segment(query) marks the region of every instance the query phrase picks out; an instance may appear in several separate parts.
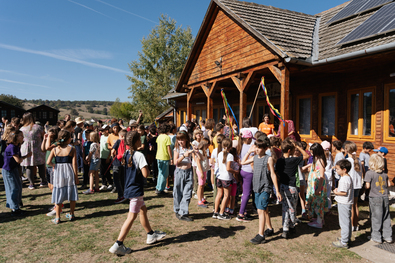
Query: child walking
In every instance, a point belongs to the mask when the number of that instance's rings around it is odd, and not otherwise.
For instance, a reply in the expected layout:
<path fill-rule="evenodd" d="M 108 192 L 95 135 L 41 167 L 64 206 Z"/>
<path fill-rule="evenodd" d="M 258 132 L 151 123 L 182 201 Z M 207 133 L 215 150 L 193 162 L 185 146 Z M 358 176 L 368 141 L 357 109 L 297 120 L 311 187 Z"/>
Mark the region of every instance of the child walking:
<path fill-rule="evenodd" d="M 47 160 L 47 165 L 53 165 L 54 169 L 53 180 L 53 184 L 52 201 L 55 205 L 56 217 L 50 221 L 55 224 L 60 224 L 60 215 L 62 203 L 66 200 L 70 201 L 70 213 L 66 214 L 66 218 L 71 221 L 75 219 L 74 211 L 76 203 L 78 199 L 78 194 L 76 185 L 79 183 L 77 165 L 76 150 L 70 144 L 72 138 L 70 132 L 65 130 L 61 130 L 58 135 L 58 139 L 59 143 L 57 147 L 53 148 Z M 52 160 L 55 156 L 55 165 L 52 164 Z"/>
<path fill-rule="evenodd" d="M 212 217 L 222 220 L 230 220 L 230 216 L 224 214 L 227 205 L 229 200 L 230 189 L 232 182 L 233 177 L 232 174 L 236 174 L 238 172 L 231 168 L 231 164 L 234 160 L 233 155 L 229 153 L 232 146 L 232 141 L 226 137 L 222 142 L 222 151 L 218 155 L 218 176 L 216 181 L 217 187 L 217 195 L 215 201 L 215 206 L 214 213 Z"/>
<path fill-rule="evenodd" d="M 183 131 L 178 132 L 176 138 L 176 142 L 174 150 L 174 162 L 176 166 L 174 177 L 173 195 L 174 203 L 174 211 L 176 216 L 179 220 L 186 221 L 193 221 L 193 218 L 188 216 L 189 212 L 189 205 L 191 198 L 192 194 L 193 182 L 193 174 L 191 166 L 192 164 L 192 158 L 193 150 L 190 144 L 189 136 L 186 131 L 182 130 Z"/>
<path fill-rule="evenodd" d="M 282 211 L 283 229 L 282 238 L 288 238 L 289 234 L 295 231 L 294 226 L 296 219 L 296 209 L 298 193 L 296 186 L 296 174 L 298 170 L 299 165 L 309 158 L 309 156 L 300 146 L 296 145 L 295 141 L 287 137 L 281 144 L 281 149 L 283 153 L 283 157 L 278 159 L 276 165 L 276 169 L 277 173 L 280 178 L 280 184 L 281 182 L 280 190 L 283 202 L 282 203 Z M 295 149 L 296 147 L 303 155 L 298 157 L 293 157 Z"/>
<path fill-rule="evenodd" d="M 370 158 L 369 162 L 370 170 L 366 173 L 364 181 L 365 181 L 367 189 L 370 189 L 369 200 L 370 213 L 371 221 L 371 241 L 378 243 L 382 243 L 382 240 L 387 243 L 393 243 L 392 235 L 391 220 L 389 211 L 389 207 L 388 188 L 390 185 L 390 181 L 387 174 L 383 172 L 384 166 L 384 159 L 377 154 L 373 154 Z"/>
<path fill-rule="evenodd" d="M 99 192 L 99 176 L 98 171 L 100 167 L 101 162 L 99 148 L 100 150 L 99 140 L 99 136 L 97 132 L 91 132 L 89 135 L 91 143 L 88 156 L 86 156 L 86 160 L 90 163 L 89 171 L 90 179 L 90 187 L 86 192 L 85 190 L 84 194 L 87 194 L 95 192 Z M 95 184 L 95 189 L 94 187 Z"/>
<path fill-rule="evenodd" d="M 278 186 L 277 177 L 274 171 L 274 165 L 273 158 L 265 154 L 266 149 L 270 146 L 270 142 L 267 136 L 264 140 L 258 139 L 255 144 L 255 146 L 250 147 L 248 151 L 245 155 L 241 163 L 243 165 L 248 165 L 253 163 L 254 167 L 253 176 L 253 189 L 255 197 L 255 203 L 257 208 L 259 219 L 259 228 L 258 233 L 250 242 L 254 244 L 260 244 L 265 243 L 265 233 L 264 229 L 266 224 L 266 218 L 270 218 L 268 211 L 269 198 L 273 186 L 275 187 L 278 200 L 282 200 Z M 250 157 L 250 155 L 256 151 L 255 155 Z"/>
<path fill-rule="evenodd" d="M 112 253 L 119 255 L 131 254 L 132 250 L 124 246 L 123 242 L 130 230 L 139 212 L 140 212 L 140 222 L 147 234 L 147 244 L 152 244 L 166 236 L 166 233 L 159 231 L 153 231 L 148 220 L 147 209 L 143 198 L 144 194 L 144 176 L 146 179 L 149 175 L 148 165 L 143 153 L 136 150 L 141 146 L 141 142 L 139 133 L 135 131 L 129 131 L 126 136 L 126 143 L 131 149 L 126 151 L 122 159 L 122 163 L 125 171 L 125 182 L 124 197 L 130 199 L 130 203 L 128 216 L 122 227 L 116 242 L 114 244 L 109 250 Z"/>
<path fill-rule="evenodd" d="M 312 163 L 308 179 L 308 190 L 306 196 L 306 208 L 307 208 L 309 217 L 313 218 L 315 214 L 318 218 L 307 224 L 311 227 L 318 228 L 322 228 L 324 224 L 324 213 L 329 211 L 328 206 L 327 182 L 325 174 L 326 158 L 323 147 L 319 143 L 315 143 L 309 147 L 313 157 L 313 163 Z"/>
<path fill-rule="evenodd" d="M 33 152 L 29 152 L 26 156 L 21 156 L 20 146 L 23 142 L 24 137 L 22 132 L 13 128 L 8 128 L 4 134 L 7 140 L 8 145 L 4 152 L 4 164 L 2 168 L 2 173 L 6 195 L 6 207 L 10 208 L 13 216 L 18 216 L 23 215 L 23 211 L 19 208 L 22 201 L 22 182 L 19 173 L 18 169 L 18 165 L 25 159 L 31 157 L 32 153 Z"/>
<path fill-rule="evenodd" d="M 336 247 L 343 248 L 348 248 L 348 242 L 350 241 L 352 229 L 351 222 L 351 213 L 353 201 L 353 183 L 351 178 L 348 174 L 350 170 L 352 165 L 348 160 L 342 159 L 336 163 L 335 168 L 337 173 L 341 177 L 339 181 L 338 188 L 334 188 L 335 199 L 338 204 L 338 208 L 339 222 L 341 229 L 341 238 L 331 244 Z"/>

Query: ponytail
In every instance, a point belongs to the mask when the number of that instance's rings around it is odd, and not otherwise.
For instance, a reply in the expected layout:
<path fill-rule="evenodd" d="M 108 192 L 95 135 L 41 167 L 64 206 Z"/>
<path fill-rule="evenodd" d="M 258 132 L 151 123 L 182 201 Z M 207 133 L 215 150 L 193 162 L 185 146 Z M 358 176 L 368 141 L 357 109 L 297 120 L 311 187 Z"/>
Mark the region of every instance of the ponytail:
<path fill-rule="evenodd" d="M 344 148 L 347 153 L 350 154 L 354 162 L 354 169 L 356 172 L 360 172 L 361 170 L 360 164 L 359 163 L 359 159 L 356 157 L 357 147 L 355 143 L 350 141 L 345 141 L 343 145 Z"/>
<path fill-rule="evenodd" d="M 359 160 L 356 156 L 356 154 L 354 151 L 352 154 L 352 158 L 354 161 L 354 169 L 356 172 L 360 172 L 361 170 L 359 162 Z"/>
<path fill-rule="evenodd" d="M 217 150 L 217 154 L 219 154 L 222 150 L 222 143 L 225 138 L 226 137 L 222 134 L 218 134 L 217 137 L 217 146 L 218 144 Z"/>
<path fill-rule="evenodd" d="M 225 165 L 227 158 L 227 156 L 232 146 L 232 142 L 229 138 L 225 138 L 222 142 L 222 146 L 223 150 L 222 148 L 223 156 L 223 162 Z"/>

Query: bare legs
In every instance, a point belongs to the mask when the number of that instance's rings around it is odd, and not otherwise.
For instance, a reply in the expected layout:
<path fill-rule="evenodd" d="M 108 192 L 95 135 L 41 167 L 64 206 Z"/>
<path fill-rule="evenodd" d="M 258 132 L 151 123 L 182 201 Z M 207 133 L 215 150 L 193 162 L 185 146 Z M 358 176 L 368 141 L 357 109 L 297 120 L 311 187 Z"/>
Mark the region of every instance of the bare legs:
<path fill-rule="evenodd" d="M 137 217 L 138 214 L 129 212 L 128 216 L 121 229 L 121 231 L 119 235 L 117 240 L 123 242 L 130 230 L 132 226 L 134 221 Z M 147 213 L 147 209 L 145 205 L 140 209 L 140 222 L 143 227 L 148 234 L 152 229 L 149 223 Z"/>

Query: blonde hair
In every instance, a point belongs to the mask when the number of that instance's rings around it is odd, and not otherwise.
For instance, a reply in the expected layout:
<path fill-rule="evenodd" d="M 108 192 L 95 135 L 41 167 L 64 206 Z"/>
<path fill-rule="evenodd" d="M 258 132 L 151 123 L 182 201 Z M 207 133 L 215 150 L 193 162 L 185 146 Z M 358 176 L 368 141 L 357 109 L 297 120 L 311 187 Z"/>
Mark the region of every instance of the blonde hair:
<path fill-rule="evenodd" d="M 223 163 L 226 163 L 227 157 L 228 154 L 232 146 L 232 142 L 229 138 L 225 138 L 224 140 L 223 138 L 222 145 L 223 159 Z"/>
<path fill-rule="evenodd" d="M 195 129 L 193 132 L 193 139 L 196 140 L 196 135 L 198 134 L 202 134 L 203 136 L 203 134 L 202 130 L 198 129 Z"/>
<path fill-rule="evenodd" d="M 377 154 L 373 154 L 370 156 L 369 163 L 369 168 L 377 173 L 379 173 L 383 172 L 384 166 L 384 161 L 383 157 Z"/>
<path fill-rule="evenodd" d="M 357 147 L 355 143 L 350 141 L 346 141 L 343 146 L 344 148 L 347 152 L 351 156 L 354 161 L 354 169 L 356 172 L 360 172 L 361 170 L 358 158 L 356 157 Z"/>
<path fill-rule="evenodd" d="M 98 143 L 100 142 L 99 135 L 96 131 L 92 132 L 90 134 L 90 141 Z"/>
<path fill-rule="evenodd" d="M 206 140 L 202 140 L 199 144 L 197 148 L 200 150 L 202 150 L 204 158 L 205 157 L 207 156 L 207 151 L 205 150 L 208 146 L 208 144 Z"/>

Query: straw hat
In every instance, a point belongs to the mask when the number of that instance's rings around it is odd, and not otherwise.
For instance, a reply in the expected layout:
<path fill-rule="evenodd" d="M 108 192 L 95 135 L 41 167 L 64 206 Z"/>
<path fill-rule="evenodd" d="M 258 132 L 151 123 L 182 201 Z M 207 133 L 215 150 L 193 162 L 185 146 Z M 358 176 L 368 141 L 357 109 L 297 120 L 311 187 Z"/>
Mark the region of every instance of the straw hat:
<path fill-rule="evenodd" d="M 83 122 L 84 122 L 82 118 L 81 117 L 77 117 L 75 120 L 75 121 L 77 125 Z"/>

